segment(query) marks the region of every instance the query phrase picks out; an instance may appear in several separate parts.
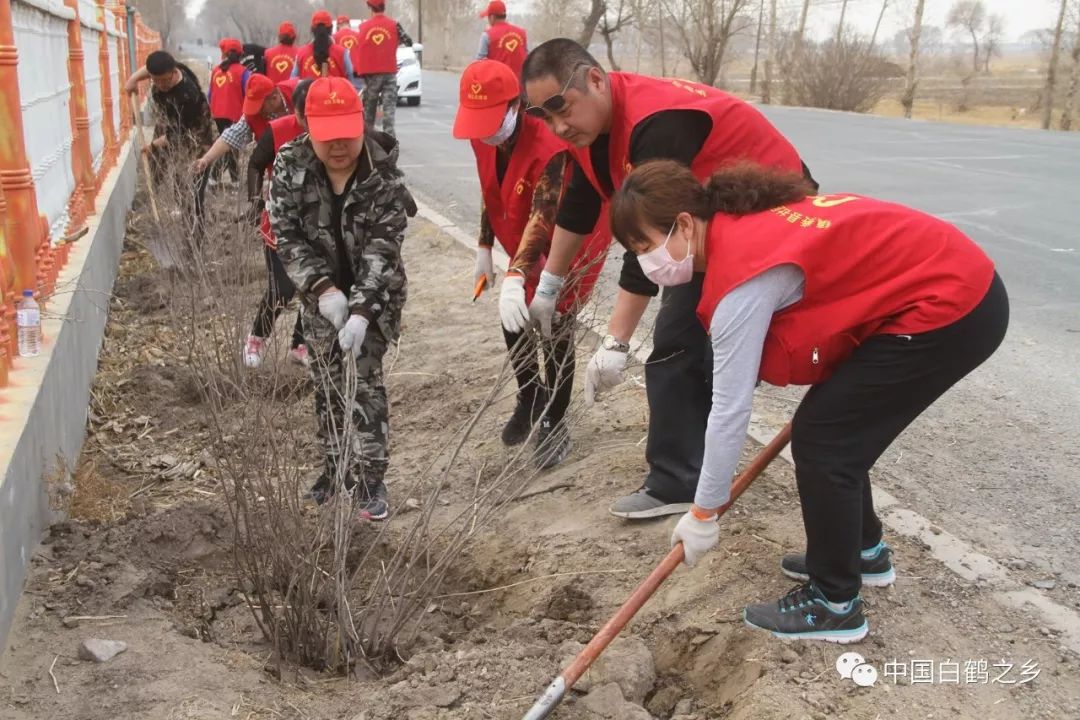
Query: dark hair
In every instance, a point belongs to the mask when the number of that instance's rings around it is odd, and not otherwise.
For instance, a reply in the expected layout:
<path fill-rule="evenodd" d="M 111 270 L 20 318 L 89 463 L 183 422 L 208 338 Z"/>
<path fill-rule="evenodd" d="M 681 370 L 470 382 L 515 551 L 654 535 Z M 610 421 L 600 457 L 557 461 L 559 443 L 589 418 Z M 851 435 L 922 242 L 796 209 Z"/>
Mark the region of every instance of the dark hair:
<path fill-rule="evenodd" d="M 582 66 L 601 68 L 600 64 L 585 48 L 575 41 L 567 38 L 555 38 L 539 45 L 528 54 L 522 69 L 522 84 L 552 75 L 560 85 L 566 84 L 577 69 Z"/>
<path fill-rule="evenodd" d="M 296 40 L 295 34 L 288 33 L 286 34 L 282 34 L 278 36 L 279 43 L 283 45 L 289 46 L 293 46 Z"/>
<path fill-rule="evenodd" d="M 331 28 L 321 24 L 312 26 L 313 41 L 312 43 L 314 59 L 316 66 L 320 67 L 329 61 L 330 48 L 333 42 Z"/>
<path fill-rule="evenodd" d="M 145 65 L 148 72 L 153 75 L 162 75 L 171 72 L 176 69 L 177 65 L 175 58 L 169 53 L 162 50 L 151 52 L 147 57 Z"/>
<path fill-rule="evenodd" d="M 633 170 L 612 198 L 610 206 L 610 217 L 613 236 L 628 250 L 649 244 L 646 229 L 653 228 L 665 231 L 673 225 L 678 214 L 686 211 L 695 217 L 707 220 L 717 213 L 744 215 L 765 211 L 786 203 L 796 202 L 813 193 L 813 187 L 801 173 L 774 169 L 747 162 L 715 171 L 703 185 L 686 166 L 671 160 L 657 160 L 644 163 Z"/>
<path fill-rule="evenodd" d="M 246 68 L 252 72 L 261 74 L 265 74 L 266 69 L 265 60 L 265 47 L 255 43 L 243 43 L 243 48 L 244 56 L 242 60 Z"/>
<path fill-rule="evenodd" d="M 490 17 L 496 20 L 505 20 L 507 16 L 504 14 L 502 15 L 492 14 L 488 17 Z"/>
<path fill-rule="evenodd" d="M 373 3 L 367 3 L 369 8 L 376 12 L 385 12 L 385 2 Z"/>
<path fill-rule="evenodd" d="M 307 95 L 311 85 L 315 80 L 308 78 L 297 83 L 292 93 L 292 101 L 295 111 L 302 117 L 306 117 L 305 108 Z"/>
<path fill-rule="evenodd" d="M 241 58 L 241 53 L 231 49 L 225 56 L 223 60 L 219 65 L 219 69 L 226 72 L 232 65 L 240 62 Z"/>

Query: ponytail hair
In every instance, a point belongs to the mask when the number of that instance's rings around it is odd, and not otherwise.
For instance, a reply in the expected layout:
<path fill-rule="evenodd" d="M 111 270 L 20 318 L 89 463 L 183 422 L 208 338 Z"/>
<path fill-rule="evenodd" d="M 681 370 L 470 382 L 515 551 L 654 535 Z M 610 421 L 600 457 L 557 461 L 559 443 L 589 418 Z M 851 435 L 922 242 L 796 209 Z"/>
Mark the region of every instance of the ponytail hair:
<path fill-rule="evenodd" d="M 241 53 L 235 50 L 231 50 L 226 53 L 224 58 L 219 67 L 223 72 L 228 70 L 233 65 L 241 61 Z"/>
<path fill-rule="evenodd" d="M 331 28 L 322 24 L 312 26 L 313 41 L 312 43 L 314 60 L 317 67 L 321 67 L 329 61 L 330 49 L 333 42 Z"/>
<path fill-rule="evenodd" d="M 671 160 L 657 160 L 644 163 L 635 169 L 611 199 L 610 218 L 613 235 L 624 248 L 630 250 L 651 244 L 647 232 L 651 228 L 666 232 L 675 222 L 676 217 L 683 212 L 706 221 L 718 213 L 744 215 L 765 211 L 786 203 L 796 202 L 813 193 L 815 189 L 802 174 L 768 168 L 752 163 L 742 163 L 714 172 L 703 185 L 686 166 Z"/>

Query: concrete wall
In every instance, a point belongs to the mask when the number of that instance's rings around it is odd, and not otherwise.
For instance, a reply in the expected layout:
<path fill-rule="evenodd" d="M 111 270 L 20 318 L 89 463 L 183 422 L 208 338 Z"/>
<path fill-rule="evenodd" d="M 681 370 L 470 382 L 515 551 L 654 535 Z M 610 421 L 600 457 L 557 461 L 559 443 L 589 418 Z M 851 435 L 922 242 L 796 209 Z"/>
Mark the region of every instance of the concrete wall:
<path fill-rule="evenodd" d="M 50 513 L 43 478 L 54 474 L 61 462 L 69 469 L 75 468 L 85 436 L 89 390 L 94 377 L 124 236 L 126 217 L 135 193 L 137 155 L 129 142 L 121 151 L 117 164 L 104 182 L 96 203 L 97 214 L 88 218 L 89 233 L 75 243 L 43 315 L 44 345 L 40 357 L 15 359 L 8 387 L 0 389 L 0 648 L 5 647 L 8 630 L 22 590 L 27 564 L 48 522 Z"/>

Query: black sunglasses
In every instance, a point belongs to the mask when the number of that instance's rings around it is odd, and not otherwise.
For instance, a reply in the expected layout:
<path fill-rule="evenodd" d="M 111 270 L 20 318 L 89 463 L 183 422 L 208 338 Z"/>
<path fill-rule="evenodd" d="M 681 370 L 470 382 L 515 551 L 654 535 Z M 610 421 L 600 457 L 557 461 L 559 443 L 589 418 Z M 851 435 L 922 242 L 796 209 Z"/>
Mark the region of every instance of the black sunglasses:
<path fill-rule="evenodd" d="M 571 72 L 568 80 L 560 92 L 551 96 L 538 105 L 530 105 L 525 108 L 525 112 L 530 115 L 537 118 L 544 119 L 548 114 L 559 112 L 566 106 L 567 102 L 565 94 L 570 88 L 574 81 L 578 70 L 584 67 L 590 67 L 585 63 L 580 63 L 575 66 Z"/>

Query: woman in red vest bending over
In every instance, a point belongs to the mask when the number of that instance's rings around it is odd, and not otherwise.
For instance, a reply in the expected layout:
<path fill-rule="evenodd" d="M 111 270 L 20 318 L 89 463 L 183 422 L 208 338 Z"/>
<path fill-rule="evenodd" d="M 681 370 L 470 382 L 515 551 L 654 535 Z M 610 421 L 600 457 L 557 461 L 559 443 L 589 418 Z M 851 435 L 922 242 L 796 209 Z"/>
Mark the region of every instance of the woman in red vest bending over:
<path fill-rule="evenodd" d="M 493 60 L 480 60 L 467 66 L 460 80 L 459 107 L 453 131 L 458 139 L 471 139 L 484 200 L 474 282 L 494 283 L 492 251 L 496 239 L 512 260 L 502 284 L 499 304 L 506 346 L 510 354 L 518 386 L 516 409 L 501 433 L 504 444 L 511 446 L 525 442 L 538 422 L 536 464 L 544 470 L 565 460 L 572 446 L 563 419 L 570 401 L 575 369 L 573 315 L 588 299 L 604 261 L 611 237 L 604 216 L 578 252 L 571 267 L 572 279 L 557 308 L 562 318 L 552 344 L 544 348 L 546 381 L 541 378 L 535 334 L 529 333 L 528 303 L 533 297 L 555 224 L 555 217 L 570 163 L 566 147 L 541 121 L 522 112 L 520 86 L 515 73 L 506 65 Z"/>
<path fill-rule="evenodd" d="M 223 38 L 219 43 L 223 61 L 211 72 L 208 95 L 210 111 L 219 133 L 241 119 L 247 81 L 250 73 L 241 62 L 243 47 L 241 42 L 234 38 Z M 230 152 L 225 158 L 225 165 L 234 181 L 239 177 L 235 155 Z"/>
<path fill-rule="evenodd" d="M 252 330 L 245 343 L 243 360 L 247 367 L 256 368 L 260 366 L 277 317 L 285 310 L 295 294 L 295 287 L 289 278 L 276 251 L 276 241 L 271 230 L 266 208 L 264 179 L 268 178 L 278 151 L 284 145 L 306 132 L 304 108 L 307 92 L 313 80 L 299 80 L 291 92 L 291 101 L 295 112 L 270 121 L 260 136 L 248 163 L 247 188 L 250 205 L 249 216 L 253 222 L 259 223 L 268 275 L 268 285 L 257 311 Z M 290 361 L 305 365 L 309 363 L 309 353 L 302 334 L 301 320 L 298 314 L 293 328 L 289 356 Z"/>
<path fill-rule="evenodd" d="M 612 233 L 637 257 L 645 274 L 662 287 L 688 282 L 695 271 L 706 273 L 697 316 L 710 333 L 713 352 L 713 388 L 703 464 L 693 507 L 677 524 L 671 543 L 682 542 L 690 566 L 718 541 L 717 509 L 728 502 L 732 478 L 747 431 L 755 383 L 811 385 L 794 416 L 791 446 L 807 539 L 806 554 L 783 557 L 782 573 L 805 582 L 778 600 L 746 607 L 745 623 L 783 637 L 853 643 L 868 634 L 859 596 L 861 585 L 890 585 L 896 575 L 871 498 L 869 470 L 894 439 L 940 396 L 989 357 L 1004 339 L 1010 310 L 1005 289 L 986 253 L 954 226 L 914 209 L 853 194 L 811 196 L 809 184 L 798 174 L 743 165 L 714 173 L 704 186 L 688 169 L 672 161 L 655 161 L 636 168 L 611 200 Z"/>
<path fill-rule="evenodd" d="M 305 79 L 314 79 L 322 76 L 324 65 L 328 77 L 343 77 L 352 81 L 353 69 L 349 53 L 341 46 L 333 43 L 333 19 L 328 11 L 322 10 L 314 13 L 311 22 L 312 42 L 301 47 L 297 52 L 296 63 L 293 69 L 293 75 Z"/>

